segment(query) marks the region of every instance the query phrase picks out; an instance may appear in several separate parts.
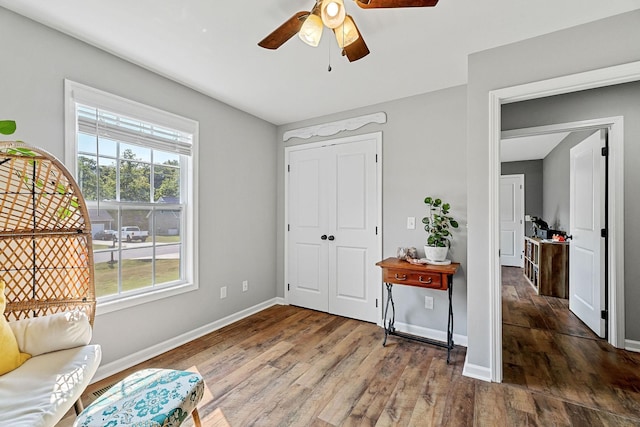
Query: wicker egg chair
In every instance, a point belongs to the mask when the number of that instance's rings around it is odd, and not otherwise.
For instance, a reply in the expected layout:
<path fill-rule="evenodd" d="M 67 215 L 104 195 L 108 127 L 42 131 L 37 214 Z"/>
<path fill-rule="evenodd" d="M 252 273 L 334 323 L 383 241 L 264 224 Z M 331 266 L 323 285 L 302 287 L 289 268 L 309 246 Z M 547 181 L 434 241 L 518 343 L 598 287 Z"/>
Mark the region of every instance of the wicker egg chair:
<path fill-rule="evenodd" d="M 65 167 L 55 157 L 41 149 L 16 142 L 0 142 L 0 278 L 6 282 L 7 307 L 4 314 L 8 322 L 78 309 L 84 310 L 93 326 L 96 305 L 94 279 L 92 240 L 88 211 L 78 185 Z"/>

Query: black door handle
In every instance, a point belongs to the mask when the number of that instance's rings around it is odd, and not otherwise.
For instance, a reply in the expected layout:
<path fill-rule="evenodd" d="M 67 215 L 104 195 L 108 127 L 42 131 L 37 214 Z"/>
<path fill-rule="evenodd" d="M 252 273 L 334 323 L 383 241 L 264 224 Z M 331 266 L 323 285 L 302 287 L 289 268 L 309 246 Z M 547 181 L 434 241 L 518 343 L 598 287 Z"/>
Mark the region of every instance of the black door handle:
<path fill-rule="evenodd" d="M 322 235 L 321 238 L 321 240 L 327 240 L 327 235 Z"/>
<path fill-rule="evenodd" d="M 328 238 L 328 240 L 332 241 L 336 239 L 335 238 L 333 235 L 330 235 Z"/>

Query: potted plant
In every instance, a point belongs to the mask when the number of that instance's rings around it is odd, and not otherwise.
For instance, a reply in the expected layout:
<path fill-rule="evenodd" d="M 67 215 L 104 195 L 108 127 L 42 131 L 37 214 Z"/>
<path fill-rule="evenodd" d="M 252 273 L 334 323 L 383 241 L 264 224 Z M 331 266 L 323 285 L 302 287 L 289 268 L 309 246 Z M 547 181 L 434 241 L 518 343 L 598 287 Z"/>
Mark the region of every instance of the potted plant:
<path fill-rule="evenodd" d="M 425 224 L 424 229 L 428 234 L 427 243 L 424 247 L 427 260 L 439 262 L 445 261 L 450 244 L 450 240 L 452 236 L 451 229 L 458 228 L 459 224 L 453 217 L 449 216 L 450 204 L 442 202 L 440 198 L 425 197 L 424 202 L 428 207 L 429 211 L 429 215 L 423 218 L 422 222 Z"/>

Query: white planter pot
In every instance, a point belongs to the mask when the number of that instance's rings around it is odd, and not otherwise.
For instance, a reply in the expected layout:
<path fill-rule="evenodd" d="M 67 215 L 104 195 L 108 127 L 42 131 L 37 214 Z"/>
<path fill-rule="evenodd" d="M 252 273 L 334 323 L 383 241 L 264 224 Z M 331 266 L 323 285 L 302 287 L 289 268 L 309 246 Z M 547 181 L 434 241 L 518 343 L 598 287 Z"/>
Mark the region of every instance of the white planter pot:
<path fill-rule="evenodd" d="M 424 248 L 425 252 L 425 256 L 427 260 L 434 261 L 445 261 L 448 251 L 448 247 L 439 247 L 429 246 L 425 245 Z"/>

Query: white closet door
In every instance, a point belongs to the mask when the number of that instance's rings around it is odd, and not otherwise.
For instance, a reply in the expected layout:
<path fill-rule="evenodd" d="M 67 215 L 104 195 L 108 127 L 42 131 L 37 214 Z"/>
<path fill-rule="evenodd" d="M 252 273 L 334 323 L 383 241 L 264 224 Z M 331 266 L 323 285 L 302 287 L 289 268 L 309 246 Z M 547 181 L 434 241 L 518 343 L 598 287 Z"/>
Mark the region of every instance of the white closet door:
<path fill-rule="evenodd" d="M 289 156 L 289 189 L 288 273 L 289 293 L 289 300 L 291 304 L 326 312 L 328 311 L 328 242 L 320 237 L 328 234 L 327 208 L 327 151 L 320 149 L 292 151 Z"/>
<path fill-rule="evenodd" d="M 379 292 L 379 271 L 375 264 L 378 260 L 376 228 L 377 222 L 376 151 L 376 143 L 375 139 L 329 147 L 330 154 L 328 182 L 331 184 L 329 202 L 329 233 L 336 238 L 328 241 L 329 251 L 329 312 L 339 315 L 372 322 L 376 321 L 376 297 Z"/>
<path fill-rule="evenodd" d="M 378 166 L 376 162 L 379 136 L 350 137 L 348 142 L 309 148 L 301 147 L 289 151 L 288 198 L 287 267 L 288 303 L 366 321 L 377 322 L 379 308 L 375 307 L 381 291 L 381 278 L 379 268 L 374 265 L 380 258 L 379 236 L 375 233 L 379 218 L 379 201 Z"/>

